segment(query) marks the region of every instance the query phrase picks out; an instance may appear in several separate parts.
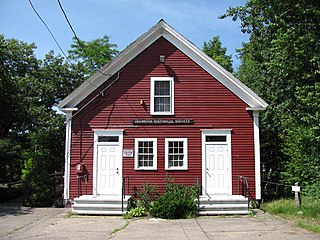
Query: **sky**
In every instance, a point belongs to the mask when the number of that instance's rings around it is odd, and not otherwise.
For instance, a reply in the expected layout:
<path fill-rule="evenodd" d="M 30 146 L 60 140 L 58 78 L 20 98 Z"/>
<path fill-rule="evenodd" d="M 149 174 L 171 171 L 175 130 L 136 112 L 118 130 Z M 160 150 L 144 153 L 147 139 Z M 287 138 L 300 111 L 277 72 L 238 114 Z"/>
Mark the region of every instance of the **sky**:
<path fill-rule="evenodd" d="M 221 20 L 218 16 L 224 14 L 230 6 L 243 6 L 246 1 L 242 0 L 60 0 L 63 7 L 77 35 L 81 40 L 90 41 L 106 35 L 110 36 L 110 42 L 118 46 L 118 50 L 122 50 L 157 23 L 162 18 L 177 31 L 201 49 L 205 40 L 207 42 L 215 36 L 219 36 L 223 47 L 227 47 L 227 53 L 232 54 L 235 68 L 239 65 L 240 61 L 236 57 L 236 49 L 241 48 L 242 42 L 248 41 L 248 35 L 243 34 L 240 30 L 240 23 L 229 18 Z M 5 38 L 13 38 L 30 43 L 34 42 L 37 48 L 35 52 L 38 58 L 42 58 L 52 49 L 56 54 L 61 52 L 48 31 L 32 9 L 29 0 L 0 0 L 0 34 L 4 34 Z M 73 34 L 64 17 L 57 0 L 30 0 L 37 11 L 50 29 L 65 53 L 70 49 Z"/>

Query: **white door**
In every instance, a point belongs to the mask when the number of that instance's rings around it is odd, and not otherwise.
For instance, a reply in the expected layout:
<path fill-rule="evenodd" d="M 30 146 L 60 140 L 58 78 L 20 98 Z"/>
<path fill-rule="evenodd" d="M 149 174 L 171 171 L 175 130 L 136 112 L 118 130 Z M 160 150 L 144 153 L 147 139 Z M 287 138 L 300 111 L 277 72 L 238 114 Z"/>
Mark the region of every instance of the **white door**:
<path fill-rule="evenodd" d="M 97 195 L 120 196 L 121 192 L 121 173 L 120 168 L 121 164 L 120 161 L 122 161 L 121 156 L 121 146 L 115 145 L 98 145 L 97 148 Z"/>
<path fill-rule="evenodd" d="M 206 167 L 205 171 L 206 181 L 206 190 L 207 194 L 212 195 L 223 195 L 230 194 L 231 190 L 231 163 L 229 158 L 228 149 L 228 144 L 206 144 Z"/>

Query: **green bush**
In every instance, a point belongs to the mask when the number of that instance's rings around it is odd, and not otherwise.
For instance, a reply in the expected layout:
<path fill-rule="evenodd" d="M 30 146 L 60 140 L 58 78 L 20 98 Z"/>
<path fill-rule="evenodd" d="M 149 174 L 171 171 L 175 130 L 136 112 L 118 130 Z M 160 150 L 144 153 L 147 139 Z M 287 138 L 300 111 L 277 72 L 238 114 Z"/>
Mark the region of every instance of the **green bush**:
<path fill-rule="evenodd" d="M 320 179 L 319 182 L 309 185 L 304 186 L 302 187 L 302 191 L 301 193 L 303 196 L 317 199 L 320 199 Z"/>
<path fill-rule="evenodd" d="M 144 208 L 142 207 L 137 207 L 135 208 L 131 208 L 133 209 L 129 210 L 125 216 L 125 218 L 130 219 L 134 217 L 140 217 L 145 216 L 146 213 Z"/>
<path fill-rule="evenodd" d="M 194 187 L 186 186 L 181 185 L 183 184 L 175 184 L 170 181 L 167 181 L 166 190 L 164 194 L 159 197 L 155 200 L 151 209 L 150 210 L 150 214 L 154 217 L 156 217 L 168 219 L 172 219 L 187 218 L 195 216 L 197 212 L 196 201 L 195 203 L 196 196 L 196 192 Z"/>
<path fill-rule="evenodd" d="M 23 171 L 22 179 L 25 181 L 24 194 L 24 198 L 23 205 L 33 207 L 45 207 L 52 206 L 53 202 L 52 193 L 52 184 L 49 173 L 46 170 L 44 162 L 40 160 L 36 161 L 35 159 L 29 159 L 25 164 L 25 168 Z"/>
<path fill-rule="evenodd" d="M 154 201 L 158 196 L 158 192 L 156 188 L 151 184 L 147 182 L 148 183 L 144 183 L 141 188 L 141 192 L 136 189 L 135 190 L 135 203 L 136 205 L 131 206 L 134 207 L 138 206 L 137 204 L 137 200 L 139 200 L 139 205 L 145 209 L 146 209 L 148 212 L 151 207 L 152 201 Z M 134 199 L 133 202 L 134 204 Z"/>

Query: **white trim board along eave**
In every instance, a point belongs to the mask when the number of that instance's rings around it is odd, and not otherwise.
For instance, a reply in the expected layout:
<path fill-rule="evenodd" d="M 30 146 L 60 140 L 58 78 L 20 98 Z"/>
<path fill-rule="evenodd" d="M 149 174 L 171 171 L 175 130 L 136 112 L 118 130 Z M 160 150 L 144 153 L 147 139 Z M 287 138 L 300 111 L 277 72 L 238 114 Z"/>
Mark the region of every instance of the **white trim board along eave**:
<path fill-rule="evenodd" d="M 98 72 L 83 83 L 68 96 L 58 104 L 59 109 L 66 108 L 70 108 L 75 107 L 91 93 L 95 90 L 102 84 L 119 71 L 128 63 L 144 50 L 161 37 L 165 38 L 216 79 L 243 101 L 251 108 L 265 109 L 268 105 L 265 101 L 256 94 L 230 73 L 209 57 L 192 43 L 176 31 L 163 20 L 160 20 L 158 23 L 132 43 L 127 48 L 122 51 L 111 61 L 102 67 L 100 71 L 104 74 Z"/>

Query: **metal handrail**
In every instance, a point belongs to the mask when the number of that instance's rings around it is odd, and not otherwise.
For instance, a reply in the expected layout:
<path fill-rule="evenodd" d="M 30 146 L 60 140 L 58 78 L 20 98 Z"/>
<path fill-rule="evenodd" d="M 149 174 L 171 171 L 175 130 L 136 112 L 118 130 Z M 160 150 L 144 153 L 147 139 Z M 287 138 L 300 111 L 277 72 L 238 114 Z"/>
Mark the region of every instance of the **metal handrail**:
<path fill-rule="evenodd" d="M 196 189 L 197 199 L 197 209 L 199 213 L 200 205 L 200 186 L 198 177 L 196 175 L 195 180 L 195 181 L 194 185 Z"/>
<path fill-rule="evenodd" d="M 77 175 L 78 189 L 78 197 L 80 196 L 80 192 L 82 192 L 82 186 L 81 188 L 82 184 L 81 185 L 82 178 L 85 182 L 85 194 L 87 194 L 88 177 L 86 174 L 85 174 L 81 175 Z"/>
<path fill-rule="evenodd" d="M 122 198 L 121 196 L 122 204 L 122 213 L 124 209 L 124 201 L 126 194 L 125 187 L 127 182 L 127 187 L 127 188 L 129 192 L 129 178 L 128 176 L 126 177 L 122 177 Z M 126 180 L 127 178 L 127 181 Z"/>
<path fill-rule="evenodd" d="M 253 198 L 250 192 L 250 186 L 249 188 L 248 178 L 244 176 L 238 176 L 238 195 L 240 195 L 241 186 L 239 185 L 242 185 L 242 194 L 241 195 L 248 198 L 248 208 L 250 208 L 250 201 L 254 199 Z M 242 181 L 242 184 L 241 183 Z"/>

